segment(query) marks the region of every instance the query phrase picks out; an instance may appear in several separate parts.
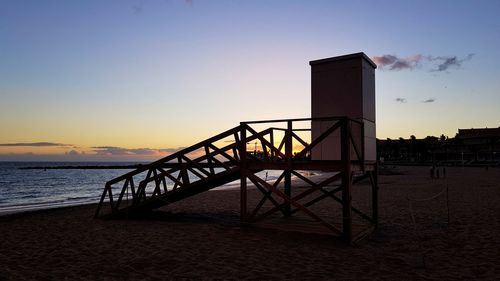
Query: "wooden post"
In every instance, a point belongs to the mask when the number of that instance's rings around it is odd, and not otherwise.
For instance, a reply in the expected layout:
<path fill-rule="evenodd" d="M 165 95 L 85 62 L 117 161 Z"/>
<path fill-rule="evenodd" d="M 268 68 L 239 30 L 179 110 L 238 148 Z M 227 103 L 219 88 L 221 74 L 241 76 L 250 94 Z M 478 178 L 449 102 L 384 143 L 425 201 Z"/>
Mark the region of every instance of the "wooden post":
<path fill-rule="evenodd" d="M 352 215 L 351 188 L 352 184 L 351 175 L 351 161 L 350 136 L 351 130 L 350 125 L 350 120 L 344 117 L 342 121 L 341 132 L 341 141 L 342 177 L 342 195 L 343 217 L 343 232 L 344 238 L 349 244 L 352 240 Z"/>
<path fill-rule="evenodd" d="M 365 163 L 365 127 L 364 121 L 360 123 L 361 129 L 361 158 L 363 159 L 357 159 L 361 161 L 361 168 L 364 174 L 366 170 Z"/>
<path fill-rule="evenodd" d="M 287 129 L 285 137 L 286 138 L 285 143 L 285 154 L 287 162 L 287 167 L 284 173 L 284 194 L 290 198 L 291 198 L 291 175 L 293 150 L 292 145 L 292 121 L 287 121 Z M 289 202 L 285 201 L 285 207 L 284 212 L 285 216 L 291 216 L 291 206 Z"/>
<path fill-rule="evenodd" d="M 378 225 L 378 163 L 375 163 L 374 169 L 371 173 L 373 178 L 372 185 L 372 219 L 375 226 L 376 228 Z"/>
<path fill-rule="evenodd" d="M 239 143 L 240 165 L 241 168 L 240 173 L 241 177 L 240 178 L 240 222 L 244 223 L 247 219 L 247 192 L 246 159 L 246 124 L 240 122 L 240 136 Z"/>
<path fill-rule="evenodd" d="M 271 129 L 270 136 L 270 144 L 271 142 L 270 154 L 271 162 L 275 160 L 274 159 L 275 153 L 273 148 L 275 147 L 274 142 L 274 130 Z"/>

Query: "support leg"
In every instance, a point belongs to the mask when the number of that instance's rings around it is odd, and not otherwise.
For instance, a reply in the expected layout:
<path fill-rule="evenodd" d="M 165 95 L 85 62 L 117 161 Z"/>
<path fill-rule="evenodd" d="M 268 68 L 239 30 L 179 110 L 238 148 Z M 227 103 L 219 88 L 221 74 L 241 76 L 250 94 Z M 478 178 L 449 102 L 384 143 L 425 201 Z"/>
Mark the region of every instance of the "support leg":
<path fill-rule="evenodd" d="M 287 170 L 284 173 L 284 191 L 285 195 L 291 198 L 291 171 Z M 291 207 L 290 203 L 285 201 L 284 213 L 286 217 L 291 216 Z"/>
<path fill-rule="evenodd" d="M 284 191 L 285 195 L 289 198 L 291 198 L 291 178 L 292 156 L 292 149 L 293 151 L 292 144 L 293 146 L 292 139 L 292 122 L 288 121 L 287 125 L 287 129 L 285 137 L 286 141 L 285 142 L 285 153 L 287 161 L 288 166 L 284 173 L 285 175 L 284 187 Z M 289 202 L 285 201 L 285 208 L 284 210 L 285 216 L 291 216 L 291 206 Z"/>
<path fill-rule="evenodd" d="M 247 178 L 244 170 L 241 173 L 240 193 L 240 222 L 243 223 L 247 221 Z"/>
<path fill-rule="evenodd" d="M 373 180 L 372 181 L 372 219 L 375 226 L 376 228 L 378 225 L 378 165 L 376 164 L 374 169 L 372 172 L 371 171 Z"/>
<path fill-rule="evenodd" d="M 241 128 L 240 135 L 239 151 L 240 155 L 241 174 L 240 183 L 240 222 L 242 223 L 246 222 L 248 217 L 247 210 L 247 186 L 246 153 L 246 127 L 242 124 L 240 124 Z"/>
<path fill-rule="evenodd" d="M 351 132 L 349 119 L 344 119 L 343 123 L 341 135 L 341 156 L 343 165 L 342 174 L 342 190 L 343 222 L 343 230 L 344 238 L 348 243 L 352 243 L 352 206 L 351 189 L 352 185 L 351 164 L 350 134 Z"/>

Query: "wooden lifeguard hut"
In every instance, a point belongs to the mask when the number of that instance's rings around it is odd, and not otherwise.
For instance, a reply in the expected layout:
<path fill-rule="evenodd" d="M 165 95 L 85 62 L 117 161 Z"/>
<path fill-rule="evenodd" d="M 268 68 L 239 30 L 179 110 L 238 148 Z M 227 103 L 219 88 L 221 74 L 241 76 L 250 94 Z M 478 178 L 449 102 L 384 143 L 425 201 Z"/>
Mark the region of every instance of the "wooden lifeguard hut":
<path fill-rule="evenodd" d="M 375 128 L 375 65 L 363 52 L 349 55 L 311 61 L 312 110 L 310 118 L 252 121 L 242 122 L 236 127 L 107 182 L 100 200 L 95 216 L 113 218 L 143 214 L 158 208 L 236 180 L 240 180 L 240 217 L 242 223 L 266 227 L 287 227 L 309 231 L 317 226 L 333 234 L 339 235 L 349 242 L 362 238 L 376 227 L 378 220 L 377 174 Z M 267 177 L 271 170 L 275 177 Z M 354 191 L 355 184 L 361 186 Z"/>

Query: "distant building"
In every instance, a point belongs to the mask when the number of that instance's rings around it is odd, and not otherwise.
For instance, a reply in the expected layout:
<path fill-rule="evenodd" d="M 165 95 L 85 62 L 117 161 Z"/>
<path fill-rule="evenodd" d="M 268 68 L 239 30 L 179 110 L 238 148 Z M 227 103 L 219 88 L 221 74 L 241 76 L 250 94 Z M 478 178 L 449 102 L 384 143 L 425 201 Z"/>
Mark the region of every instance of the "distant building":
<path fill-rule="evenodd" d="M 423 139 L 417 139 L 413 136 L 408 139 L 400 138 L 396 140 L 377 140 L 378 159 L 386 161 L 393 162 L 428 163 L 457 164 L 491 164 L 495 165 L 500 163 L 500 127 L 498 128 L 484 128 L 460 129 L 454 138 L 448 138 L 443 135 L 440 137 L 429 136 Z"/>
<path fill-rule="evenodd" d="M 459 129 L 456 138 L 462 139 L 463 140 L 474 144 L 478 142 L 476 141 L 481 141 L 485 142 L 486 141 L 491 140 L 491 138 L 498 140 L 500 136 L 500 127 L 498 128 L 485 128 Z"/>
<path fill-rule="evenodd" d="M 474 161 L 485 161 L 489 160 L 498 161 L 500 158 L 500 127 L 498 128 L 459 129 L 457 134 L 455 138 L 456 140 L 456 145 L 460 146 L 464 151 L 464 152 L 472 155 Z"/>

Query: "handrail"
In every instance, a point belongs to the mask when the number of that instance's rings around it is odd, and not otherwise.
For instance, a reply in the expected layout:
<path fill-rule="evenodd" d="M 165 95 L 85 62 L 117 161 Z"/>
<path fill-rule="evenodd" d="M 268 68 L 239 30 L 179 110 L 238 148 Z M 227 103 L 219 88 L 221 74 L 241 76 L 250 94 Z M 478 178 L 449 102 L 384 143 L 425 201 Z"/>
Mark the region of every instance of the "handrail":
<path fill-rule="evenodd" d="M 344 116 L 332 116 L 330 117 L 324 117 L 304 118 L 282 119 L 259 120 L 245 121 L 240 122 L 240 124 L 253 124 L 274 123 L 295 122 L 310 121 L 329 121 L 342 120 L 346 120 L 346 119 L 359 124 L 362 124 L 363 122 L 356 119 L 351 118 Z"/>
<path fill-rule="evenodd" d="M 215 158 L 219 155 L 226 158 L 235 165 L 236 160 L 224 152 L 228 149 L 232 149 L 236 144 L 225 146 L 221 149 L 217 148 L 218 151 L 208 152 L 207 149 L 205 155 L 188 161 L 181 159 L 186 158 L 186 155 L 201 149 L 205 149 L 210 146 L 216 148 L 213 143 L 225 138 L 232 136 L 236 138 L 241 129 L 241 125 L 233 128 L 167 156 L 106 182 L 95 216 L 98 216 L 105 199 L 108 196 L 112 212 L 118 211 L 123 197 L 128 191 L 130 186 L 135 204 L 146 199 L 146 188 L 149 183 L 154 181 L 156 186 L 153 195 L 161 195 L 161 190 L 160 185 L 163 183 L 164 191 L 168 192 L 165 181 L 167 178 L 171 181 L 175 183 L 173 189 L 189 184 L 189 176 L 185 173 L 191 173 L 197 176 L 200 180 L 204 178 L 203 173 L 199 173 L 194 169 L 200 169 L 193 162 L 196 164 L 205 159 L 212 159 L 216 168 L 218 163 L 225 167 L 230 167 Z M 134 184 L 134 177 L 146 171 L 149 171 L 144 179 L 140 181 L 136 190 Z M 113 195 L 113 185 L 123 182 L 123 185 L 116 201 Z M 178 166 L 167 170 L 163 170 L 163 165 L 172 161 L 177 159 Z M 172 174 L 179 172 L 177 178 Z M 211 165 L 209 169 L 214 170 L 214 165 Z M 189 165 L 185 163 L 191 162 Z"/>
<path fill-rule="evenodd" d="M 354 146 L 355 157 L 351 160 L 364 162 L 364 150 L 363 143 L 359 146 L 352 136 L 350 123 L 359 123 L 362 137 L 364 122 L 346 117 L 325 117 L 323 118 L 305 118 L 270 120 L 240 122 L 239 125 L 207 139 L 115 178 L 107 182 L 96 212 L 97 217 L 107 195 L 112 212 L 118 211 L 125 195 L 131 190 L 133 200 L 132 204 L 138 204 L 151 198 L 159 196 L 180 188 L 185 188 L 196 182 L 209 179 L 213 176 L 229 171 L 234 171 L 234 167 L 247 167 L 247 161 L 261 161 L 270 163 L 292 165 L 309 158 L 309 153 L 335 131 L 341 131 L 342 138 L 347 127 L 348 144 Z M 307 131 L 312 131 L 312 128 L 293 128 L 293 123 L 305 121 L 336 121 L 318 136 L 310 141 L 306 141 L 294 132 Z M 272 127 L 259 131 L 252 127 L 253 124 L 276 123 L 285 123 L 284 127 Z M 258 154 L 248 152 L 248 144 L 253 141 L 260 142 L 263 151 Z M 299 153 L 293 154 L 293 144 L 294 140 L 304 147 Z M 216 143 L 228 137 L 232 138 L 230 144 L 220 147 Z M 137 179 L 138 175 L 147 171 L 147 175 L 142 179 Z M 167 179 L 173 185 L 170 189 L 167 185 Z M 222 170 L 216 172 L 215 168 L 222 168 Z M 112 185 L 123 183 L 121 187 Z M 117 194 L 113 195 L 116 189 L 120 190 Z M 276 135 L 275 131 L 284 132 Z M 201 151 L 202 155 L 198 156 L 197 152 Z M 275 141 L 280 144 L 275 146 Z M 150 194 L 152 186 L 154 190 Z M 154 182 L 151 186 L 147 186 Z"/>
<path fill-rule="evenodd" d="M 183 155 L 196 150 L 202 147 L 205 143 L 209 142 L 213 142 L 213 141 L 221 138 L 221 136 L 227 137 L 235 132 L 239 131 L 240 127 L 241 126 L 237 126 L 217 135 L 206 140 L 200 142 L 187 148 L 185 148 L 170 155 L 164 157 L 160 159 L 149 164 L 143 166 L 135 170 L 113 179 L 107 182 L 110 184 L 113 184 L 121 181 L 131 176 L 141 173 L 166 162 L 173 160 L 179 155 Z"/>

